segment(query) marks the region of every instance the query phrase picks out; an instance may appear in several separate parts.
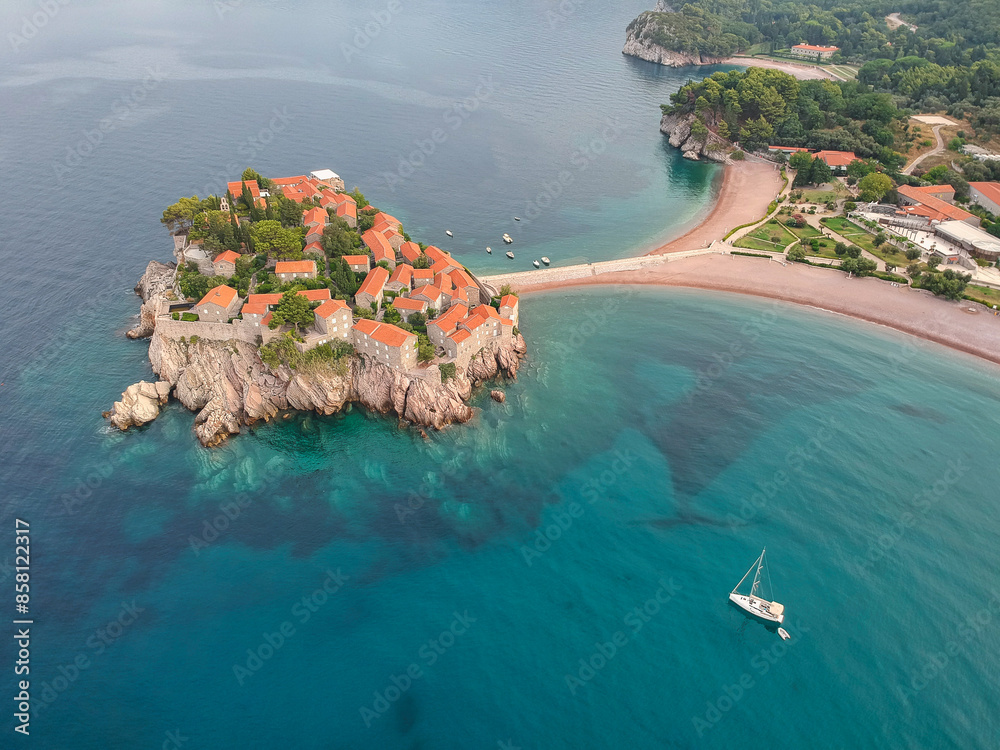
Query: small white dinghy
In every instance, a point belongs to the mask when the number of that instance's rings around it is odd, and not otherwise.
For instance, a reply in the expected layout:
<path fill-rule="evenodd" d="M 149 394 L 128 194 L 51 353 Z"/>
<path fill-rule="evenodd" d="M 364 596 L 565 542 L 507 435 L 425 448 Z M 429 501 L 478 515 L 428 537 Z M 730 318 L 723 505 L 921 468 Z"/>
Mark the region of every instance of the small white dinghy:
<path fill-rule="evenodd" d="M 492 254 L 492 250 L 491 247 L 487 246 L 486 248 L 486 252 L 489 254 Z"/>
<path fill-rule="evenodd" d="M 538 260 L 533 260 L 532 262 L 534 267 L 537 268 L 541 267 L 540 266 L 540 264 Z"/>
<path fill-rule="evenodd" d="M 784 606 L 777 602 L 768 600 L 758 593 L 761 586 L 761 572 L 765 565 L 766 548 L 729 595 L 729 601 L 744 612 L 764 622 L 782 625 L 784 618 Z M 750 595 L 739 594 L 738 590 L 746 578 L 756 569 Z M 768 571 L 768 586 L 770 590 L 770 579 Z"/>
<path fill-rule="evenodd" d="M 453 237 L 453 233 L 449 230 L 446 230 L 446 235 L 450 237 Z"/>
<path fill-rule="evenodd" d="M 517 221 L 521 221 L 520 217 L 514 216 L 514 220 Z"/>
<path fill-rule="evenodd" d="M 784 628 L 780 627 L 777 630 L 778 635 L 784 640 L 790 640 L 790 635 Z"/>
<path fill-rule="evenodd" d="M 548 265 L 550 264 L 550 261 L 548 257 L 544 256 L 542 256 L 541 260 L 543 264 Z"/>

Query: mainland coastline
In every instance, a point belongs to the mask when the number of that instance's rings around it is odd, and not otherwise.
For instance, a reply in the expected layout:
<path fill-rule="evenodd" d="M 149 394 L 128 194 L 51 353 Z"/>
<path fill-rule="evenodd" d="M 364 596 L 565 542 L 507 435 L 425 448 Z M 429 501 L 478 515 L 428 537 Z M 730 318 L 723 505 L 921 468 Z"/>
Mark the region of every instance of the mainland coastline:
<path fill-rule="evenodd" d="M 769 204 L 780 187 L 781 178 L 772 166 L 754 161 L 723 165 L 722 185 L 708 214 L 697 226 L 652 250 L 641 249 L 630 257 L 662 258 L 662 262 L 645 263 L 642 267 L 558 278 L 561 268 L 503 276 L 522 296 L 556 291 L 572 287 L 630 285 L 678 287 L 772 299 L 848 317 L 890 328 L 1000 365 L 1000 319 L 982 305 L 966 301 L 950 301 L 923 290 L 892 284 L 874 277 L 852 278 L 837 270 L 729 254 L 724 250 L 685 257 L 677 257 L 719 243 L 729 230 L 754 219 L 763 220 Z"/>

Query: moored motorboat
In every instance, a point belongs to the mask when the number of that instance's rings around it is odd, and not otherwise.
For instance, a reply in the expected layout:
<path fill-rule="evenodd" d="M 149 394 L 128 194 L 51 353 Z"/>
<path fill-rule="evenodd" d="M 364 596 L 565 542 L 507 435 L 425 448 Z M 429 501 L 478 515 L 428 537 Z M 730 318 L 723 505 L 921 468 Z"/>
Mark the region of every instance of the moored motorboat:
<path fill-rule="evenodd" d="M 506 255 L 509 259 L 514 259 L 514 256 L 513 252 L 507 250 Z"/>
<path fill-rule="evenodd" d="M 492 254 L 492 250 L 491 247 L 487 246 L 486 248 L 486 252 L 489 254 Z"/>
<path fill-rule="evenodd" d="M 543 264 L 548 265 L 550 265 L 550 261 L 548 257 L 544 256 L 542 256 L 541 260 Z"/>
<path fill-rule="evenodd" d="M 766 548 L 729 595 L 729 601 L 744 612 L 766 623 L 782 624 L 784 619 L 784 606 L 777 602 L 769 600 L 761 596 L 758 592 L 761 587 L 761 572 L 764 568 Z M 750 594 L 746 595 L 737 593 L 739 588 L 747 576 L 756 569 Z"/>
<path fill-rule="evenodd" d="M 514 216 L 514 220 L 517 221 L 521 221 L 520 217 Z"/>
<path fill-rule="evenodd" d="M 538 260 L 533 260 L 532 262 L 534 267 L 537 268 L 541 267 L 540 266 L 540 264 Z"/>
<path fill-rule="evenodd" d="M 504 233 L 502 236 L 503 241 L 507 244 L 511 244 L 513 240 L 512 239 L 508 233 Z"/>
<path fill-rule="evenodd" d="M 453 233 L 449 230 L 446 230 L 446 235 L 450 237 L 453 237 Z"/>

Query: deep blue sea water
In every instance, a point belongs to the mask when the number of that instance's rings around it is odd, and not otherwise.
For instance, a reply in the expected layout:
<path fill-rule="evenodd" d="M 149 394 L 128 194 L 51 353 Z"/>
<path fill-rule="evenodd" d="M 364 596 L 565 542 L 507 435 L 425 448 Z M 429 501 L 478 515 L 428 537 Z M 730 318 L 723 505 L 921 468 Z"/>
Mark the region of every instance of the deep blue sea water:
<path fill-rule="evenodd" d="M 29 519 L 32 530 L 32 735 L 15 737 L 9 700 L 0 746 L 48 748 L 325 748 L 996 747 L 1000 637 L 995 459 L 1000 408 L 996 368 L 888 330 L 780 303 L 682 290 L 594 289 L 526 297 L 521 319 L 532 353 L 503 406 L 478 393 L 476 421 L 428 437 L 357 409 L 330 419 L 303 414 L 253 429 L 211 452 L 192 438 L 192 415 L 174 403 L 149 427 L 126 435 L 109 431 L 100 416 L 126 385 L 150 375 L 145 344 L 123 338 L 138 308 L 131 287 L 149 258 L 170 257 L 158 212 L 171 200 L 221 183 L 249 164 L 272 175 L 330 166 L 403 221 L 416 238 L 442 243 L 479 271 L 507 267 L 481 250 L 509 230 L 526 253 L 560 262 L 617 257 L 683 229 L 707 207 L 716 171 L 679 160 L 656 132 L 657 106 L 688 76 L 621 57 L 622 29 L 647 3 L 398 3 L 85 3 L 62 5 L 27 44 L 0 54 L 0 153 L 9 195 L 0 219 L 0 478 L 3 488 L 2 589 L 12 586 L 13 518 Z M 725 596 L 767 544 L 775 594 L 788 608 L 789 643 L 727 607 Z M 402 185 L 385 176 L 483 83 L 495 88 Z M 356 55 L 343 50 L 374 13 L 389 19 Z M 607 132 L 609 117 L 622 132 L 580 170 L 580 150 Z M 570 169 L 574 179 L 529 223 L 538 195 Z M 0 691 L 13 696 L 11 637 L 2 635 Z M 18 27 L 39 5 L 4 6 L 4 29 Z M 109 116 L 115 126 L 83 157 L 85 134 Z"/>

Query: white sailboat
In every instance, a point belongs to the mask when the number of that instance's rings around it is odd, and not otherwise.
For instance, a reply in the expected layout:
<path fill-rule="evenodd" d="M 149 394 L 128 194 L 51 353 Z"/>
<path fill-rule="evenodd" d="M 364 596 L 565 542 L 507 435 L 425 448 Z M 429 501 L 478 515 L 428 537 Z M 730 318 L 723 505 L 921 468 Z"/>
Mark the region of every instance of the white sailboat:
<path fill-rule="evenodd" d="M 765 622 L 781 625 L 784 619 L 784 606 L 778 602 L 766 600 L 758 593 L 761 586 L 761 572 L 765 565 L 766 547 L 761 554 L 729 595 L 729 601 L 745 612 Z M 754 574 L 753 582 L 750 594 L 746 595 L 738 593 L 739 588 L 752 571 Z M 770 590 L 770 579 L 768 571 L 768 587 Z"/>

